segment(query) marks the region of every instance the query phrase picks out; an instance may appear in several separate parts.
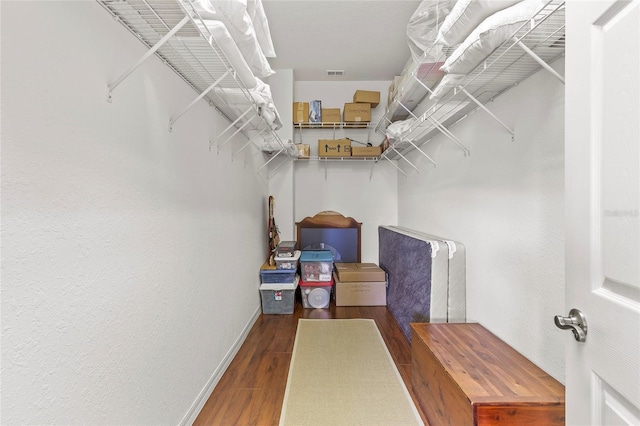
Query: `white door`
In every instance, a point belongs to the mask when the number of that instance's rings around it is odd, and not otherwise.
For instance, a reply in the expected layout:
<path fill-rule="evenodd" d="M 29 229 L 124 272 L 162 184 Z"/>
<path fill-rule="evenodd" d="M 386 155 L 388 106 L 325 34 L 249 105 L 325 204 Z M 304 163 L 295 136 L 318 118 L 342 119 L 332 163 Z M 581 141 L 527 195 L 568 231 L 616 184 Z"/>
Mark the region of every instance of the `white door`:
<path fill-rule="evenodd" d="M 640 425 L 640 87 L 640 0 L 626 1 L 588 1 L 568 0 L 566 7 L 566 197 L 566 308 L 580 309 L 586 318 L 588 330 L 585 343 L 580 343 L 567 331 L 566 389 L 567 425 L 600 425 L 619 424 Z"/>

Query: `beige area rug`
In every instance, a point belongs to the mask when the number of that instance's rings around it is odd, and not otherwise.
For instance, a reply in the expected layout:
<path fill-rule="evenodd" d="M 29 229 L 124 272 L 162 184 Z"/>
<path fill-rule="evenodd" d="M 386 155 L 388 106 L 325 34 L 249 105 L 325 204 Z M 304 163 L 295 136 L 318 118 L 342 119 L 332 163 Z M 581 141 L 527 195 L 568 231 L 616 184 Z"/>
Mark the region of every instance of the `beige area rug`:
<path fill-rule="evenodd" d="M 279 425 L 299 426 L 308 425 L 368 425 L 423 425 L 422 421 L 374 321 L 367 319 L 300 319 L 298 326 Z"/>

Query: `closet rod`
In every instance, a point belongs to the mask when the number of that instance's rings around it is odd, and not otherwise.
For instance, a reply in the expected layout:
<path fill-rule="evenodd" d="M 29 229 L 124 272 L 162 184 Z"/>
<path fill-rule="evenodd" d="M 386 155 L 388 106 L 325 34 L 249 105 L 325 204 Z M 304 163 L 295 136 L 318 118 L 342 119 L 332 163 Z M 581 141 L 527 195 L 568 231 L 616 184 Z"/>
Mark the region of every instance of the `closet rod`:
<path fill-rule="evenodd" d="M 154 54 L 160 48 L 183 27 L 186 23 L 190 21 L 190 16 L 185 16 L 181 21 L 166 34 L 131 67 L 121 75 L 112 83 L 108 84 L 107 91 L 107 101 L 112 102 L 112 93 L 119 85 L 123 81 L 148 58 Z"/>

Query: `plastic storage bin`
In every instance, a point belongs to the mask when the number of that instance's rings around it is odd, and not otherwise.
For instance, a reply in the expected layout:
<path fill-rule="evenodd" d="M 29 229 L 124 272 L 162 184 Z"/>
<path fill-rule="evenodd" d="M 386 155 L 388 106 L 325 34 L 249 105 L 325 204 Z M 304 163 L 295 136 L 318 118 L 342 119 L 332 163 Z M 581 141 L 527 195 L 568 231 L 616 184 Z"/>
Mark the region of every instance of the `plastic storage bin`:
<path fill-rule="evenodd" d="M 262 312 L 264 314 L 291 314 L 294 312 L 296 287 L 298 287 L 299 277 L 297 276 L 292 284 L 263 284 L 259 287 L 261 296 Z"/>
<path fill-rule="evenodd" d="M 329 250 L 316 250 L 318 251 L 303 250 L 300 257 L 301 269 L 301 280 L 305 282 L 327 282 L 332 281 L 333 263 L 333 256 Z"/>
<path fill-rule="evenodd" d="M 301 289 L 302 303 L 304 308 L 328 308 L 330 303 L 333 284 L 333 280 L 326 282 L 307 282 L 300 280 L 299 284 Z"/>
<path fill-rule="evenodd" d="M 277 256 L 274 258 L 276 263 L 276 268 L 279 269 L 292 270 L 296 270 L 298 266 L 298 262 L 301 255 L 301 251 L 295 251 L 293 257 L 279 257 Z"/>
<path fill-rule="evenodd" d="M 296 270 L 282 269 L 277 269 L 275 265 L 271 267 L 266 261 L 260 269 L 261 283 L 266 284 L 274 283 L 277 284 L 291 284 L 295 281 Z"/>

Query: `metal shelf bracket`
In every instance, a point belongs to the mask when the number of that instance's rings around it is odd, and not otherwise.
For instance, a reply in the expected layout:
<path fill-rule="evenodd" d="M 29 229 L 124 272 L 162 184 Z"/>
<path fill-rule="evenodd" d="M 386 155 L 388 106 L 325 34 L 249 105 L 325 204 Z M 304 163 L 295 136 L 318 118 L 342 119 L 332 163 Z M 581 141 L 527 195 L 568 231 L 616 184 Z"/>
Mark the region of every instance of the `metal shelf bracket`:
<path fill-rule="evenodd" d="M 172 132 L 173 124 L 198 102 L 200 100 L 215 87 L 226 77 L 231 73 L 228 69 L 225 73 L 214 82 L 204 91 L 200 94 L 180 113 L 173 119 L 170 119 L 169 126 L 169 131 Z"/>
<path fill-rule="evenodd" d="M 150 57 L 154 55 L 159 48 L 160 48 L 183 27 L 186 23 L 190 21 L 190 16 L 185 16 L 181 21 L 166 34 L 150 49 L 131 67 L 123 73 L 113 82 L 107 85 L 107 100 L 110 104 L 112 101 L 112 93 L 129 75 Z"/>

